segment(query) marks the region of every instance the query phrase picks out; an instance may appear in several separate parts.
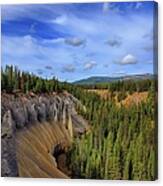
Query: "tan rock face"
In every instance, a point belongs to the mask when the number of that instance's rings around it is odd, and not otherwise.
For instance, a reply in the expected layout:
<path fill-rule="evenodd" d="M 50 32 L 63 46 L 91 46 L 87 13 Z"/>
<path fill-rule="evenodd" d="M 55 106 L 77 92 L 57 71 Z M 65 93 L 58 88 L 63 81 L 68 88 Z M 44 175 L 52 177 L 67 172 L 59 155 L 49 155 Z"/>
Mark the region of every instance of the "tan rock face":
<path fill-rule="evenodd" d="M 2 111 L 1 109 L 2 117 L 2 131 L 1 135 L 2 141 L 2 176 L 14 176 L 37 177 L 56 177 L 67 178 L 67 176 L 59 170 L 56 166 L 56 161 L 52 154 L 56 145 L 60 144 L 64 150 L 68 148 L 71 144 L 73 135 L 85 132 L 88 128 L 88 124 L 82 117 L 78 115 L 75 109 L 77 107 L 83 107 L 79 101 L 70 94 L 66 93 L 61 95 L 54 94 L 50 95 L 16 95 L 2 94 Z M 29 172 L 30 167 L 34 167 L 30 170 Z"/>
<path fill-rule="evenodd" d="M 67 147 L 71 145 L 70 135 L 68 130 L 65 128 L 62 129 L 57 123 L 51 122 L 47 122 L 43 123 L 38 123 L 34 125 L 28 129 L 26 129 L 17 133 L 16 138 L 16 153 L 18 169 L 19 176 L 24 177 L 50 178 L 68 178 L 68 176 L 62 172 L 62 168 L 63 166 L 58 167 L 58 162 L 56 161 L 56 157 L 53 156 L 53 152 L 56 146 L 59 145 L 62 151 L 65 152 L 65 147 Z M 64 164 L 65 160 L 62 163 Z M 67 133 L 67 135 L 64 134 Z"/>

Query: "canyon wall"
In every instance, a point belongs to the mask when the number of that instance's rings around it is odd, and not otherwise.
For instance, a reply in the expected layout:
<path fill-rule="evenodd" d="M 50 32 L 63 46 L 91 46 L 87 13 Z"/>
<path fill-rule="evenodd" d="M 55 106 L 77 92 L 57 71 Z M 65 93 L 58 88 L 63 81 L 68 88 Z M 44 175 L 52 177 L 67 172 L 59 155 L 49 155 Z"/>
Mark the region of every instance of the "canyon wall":
<path fill-rule="evenodd" d="M 8 94 L 2 93 L 1 102 L 1 142 L 2 146 L 1 153 L 1 174 L 4 178 L 5 176 L 14 177 L 18 176 L 31 177 L 45 177 L 68 178 L 58 167 L 54 154 L 56 155 L 58 150 L 56 150 L 58 147 L 60 152 L 67 149 L 71 144 L 73 136 L 82 134 L 88 130 L 88 123 L 78 114 L 76 110 L 85 110 L 84 106 L 73 96 L 66 92 L 61 94 L 46 94 L 36 95 L 30 92 L 28 95 L 20 94 Z M 44 170 L 45 166 L 48 169 Z M 31 171 L 26 171 L 27 168 Z M 40 158 L 35 158 L 40 156 Z"/>

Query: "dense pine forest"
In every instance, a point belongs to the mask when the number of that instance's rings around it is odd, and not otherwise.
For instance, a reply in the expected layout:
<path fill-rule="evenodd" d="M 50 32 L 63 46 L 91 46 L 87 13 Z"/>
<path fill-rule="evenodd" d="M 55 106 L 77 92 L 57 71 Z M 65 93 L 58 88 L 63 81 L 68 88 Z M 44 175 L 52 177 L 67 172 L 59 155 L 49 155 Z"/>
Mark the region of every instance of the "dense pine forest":
<path fill-rule="evenodd" d="M 118 107 L 112 99 L 102 100 L 99 96 L 91 94 L 87 94 L 81 98 L 87 109 L 87 113 L 83 115 L 91 122 L 92 131 L 76 139 L 71 153 L 71 163 L 74 177 L 87 178 L 110 179 L 150 180 L 154 180 L 156 176 L 156 152 L 157 148 L 156 145 L 155 132 L 157 127 L 154 119 L 155 117 L 155 111 L 153 84 L 149 89 L 147 100 L 138 105 L 132 105 L 129 107 L 122 106 Z"/>
<path fill-rule="evenodd" d="M 64 82 L 59 82 L 55 77 L 51 79 L 45 79 L 26 72 L 22 72 L 16 67 L 10 66 L 6 66 L 6 68 L 1 70 L 1 88 L 3 92 L 10 93 L 15 93 L 19 92 L 26 93 L 32 92 L 37 93 L 50 93 L 54 91 L 60 93 L 65 90 L 71 93 L 81 101 L 86 108 L 86 111 L 79 110 L 80 114 L 84 116 L 88 121 L 91 127 L 88 132 L 75 138 L 74 139 L 71 149 L 68 154 L 68 164 L 73 178 L 86 178 L 109 179 L 150 180 L 155 180 L 157 173 L 156 171 L 157 167 L 157 147 L 156 130 L 157 132 L 156 117 L 157 111 L 156 104 L 156 81 L 153 79 L 134 81 L 121 81 L 105 84 L 96 85 L 95 89 L 107 89 L 110 96 L 106 99 L 104 99 L 95 92 L 89 92 L 87 89 L 93 88 L 88 86 L 79 86 Z M 129 95 L 131 95 L 135 92 L 142 92 L 147 91 L 147 98 L 139 103 L 126 106 L 120 103 Z M 117 100 L 114 99 L 117 94 Z"/>

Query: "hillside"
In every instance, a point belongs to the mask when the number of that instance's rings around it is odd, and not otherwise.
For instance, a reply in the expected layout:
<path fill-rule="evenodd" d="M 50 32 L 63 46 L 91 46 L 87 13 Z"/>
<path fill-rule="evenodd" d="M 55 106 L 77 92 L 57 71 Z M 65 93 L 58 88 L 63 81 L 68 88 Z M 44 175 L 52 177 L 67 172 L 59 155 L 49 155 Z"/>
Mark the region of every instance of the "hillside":
<path fill-rule="evenodd" d="M 125 98 L 120 101 L 118 101 L 118 92 L 114 92 L 115 96 L 114 94 L 114 99 L 117 105 L 120 106 L 121 104 L 127 107 L 128 107 L 134 104 L 138 105 L 139 104 L 144 101 L 144 103 L 147 99 L 148 97 L 148 93 L 147 91 L 145 92 L 135 92 L 131 94 L 127 93 L 126 94 Z M 91 92 L 93 92 L 100 96 L 102 98 L 107 101 L 109 99 L 111 99 L 111 92 L 109 90 L 105 89 L 89 89 L 86 91 Z"/>
<path fill-rule="evenodd" d="M 83 79 L 73 82 L 73 84 L 80 85 L 91 85 L 101 83 L 105 83 L 118 81 L 127 80 L 139 80 L 152 79 L 153 77 L 153 75 L 151 74 L 140 74 L 136 75 L 131 75 L 116 77 L 99 76 L 94 76 L 84 79 Z"/>

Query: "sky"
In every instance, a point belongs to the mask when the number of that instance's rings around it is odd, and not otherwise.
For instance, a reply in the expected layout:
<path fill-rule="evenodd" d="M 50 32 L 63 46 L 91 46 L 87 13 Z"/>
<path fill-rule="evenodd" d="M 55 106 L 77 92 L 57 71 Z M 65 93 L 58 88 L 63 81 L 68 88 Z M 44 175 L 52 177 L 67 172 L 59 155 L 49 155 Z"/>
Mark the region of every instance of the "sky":
<path fill-rule="evenodd" d="M 15 5 L 1 5 L 2 59 L 2 66 L 9 65 L 17 65 L 19 69 L 33 73 L 46 78 L 50 78 L 54 76 L 60 80 L 71 82 L 92 76 L 108 76 L 112 77 L 136 74 L 153 73 L 153 44 L 154 36 L 153 32 L 154 10 L 156 4 L 152 1 L 145 2 L 136 2 L 90 3 L 56 4 Z"/>

